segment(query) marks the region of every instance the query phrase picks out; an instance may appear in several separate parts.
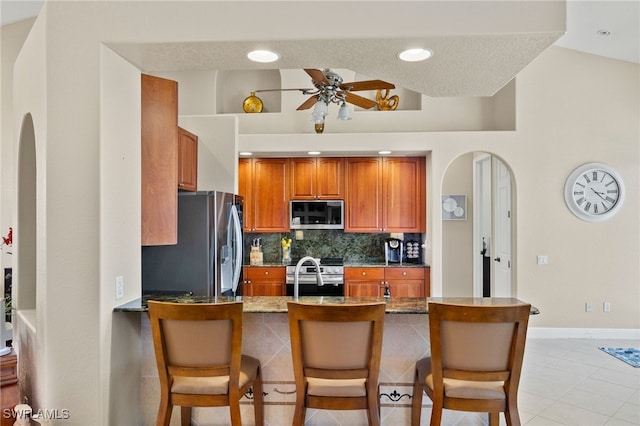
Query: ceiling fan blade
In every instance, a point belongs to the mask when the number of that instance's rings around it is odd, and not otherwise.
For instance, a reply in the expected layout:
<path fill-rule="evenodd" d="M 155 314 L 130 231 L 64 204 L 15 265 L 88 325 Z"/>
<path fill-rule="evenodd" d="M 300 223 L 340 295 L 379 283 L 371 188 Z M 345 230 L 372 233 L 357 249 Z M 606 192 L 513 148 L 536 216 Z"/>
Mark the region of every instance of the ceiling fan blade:
<path fill-rule="evenodd" d="M 396 85 L 380 80 L 369 80 L 365 81 L 360 81 L 354 82 L 342 83 L 339 87 L 344 90 L 357 91 L 367 90 L 390 89 L 394 89 Z"/>
<path fill-rule="evenodd" d="M 311 108 L 317 102 L 318 98 L 317 94 L 316 96 L 312 96 L 309 98 L 298 107 L 297 110 L 303 110 Z"/>
<path fill-rule="evenodd" d="M 345 92 L 345 101 L 353 104 L 365 109 L 369 109 L 377 105 L 377 102 L 349 92 Z"/>
<path fill-rule="evenodd" d="M 305 73 L 306 71 L 315 83 L 322 83 L 328 85 L 330 84 L 329 80 L 326 77 L 322 71 L 318 69 L 304 69 Z"/>

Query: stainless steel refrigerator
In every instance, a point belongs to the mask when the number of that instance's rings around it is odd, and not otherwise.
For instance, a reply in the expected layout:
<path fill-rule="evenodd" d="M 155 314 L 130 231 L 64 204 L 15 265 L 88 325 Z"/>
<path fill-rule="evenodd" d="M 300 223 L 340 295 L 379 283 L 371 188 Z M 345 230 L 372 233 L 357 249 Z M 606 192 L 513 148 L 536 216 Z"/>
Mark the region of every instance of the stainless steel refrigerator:
<path fill-rule="evenodd" d="M 142 246 L 142 294 L 172 294 L 186 292 L 204 296 L 234 296 L 240 293 L 242 277 L 243 251 L 242 212 L 243 202 L 242 197 L 233 194 L 215 191 L 202 191 L 198 192 L 179 192 L 178 197 L 178 245 L 162 246 Z"/>

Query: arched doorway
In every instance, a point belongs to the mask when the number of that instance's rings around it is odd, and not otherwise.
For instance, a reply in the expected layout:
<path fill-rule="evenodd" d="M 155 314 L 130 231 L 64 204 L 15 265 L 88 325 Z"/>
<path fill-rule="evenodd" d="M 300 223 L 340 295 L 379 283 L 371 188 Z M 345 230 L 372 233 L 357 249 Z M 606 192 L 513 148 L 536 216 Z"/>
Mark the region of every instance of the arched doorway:
<path fill-rule="evenodd" d="M 459 156 L 450 163 L 445 173 L 442 186 L 443 202 L 443 221 L 442 225 L 443 237 L 443 296 L 460 297 L 481 297 L 485 296 L 508 297 L 515 295 L 514 278 L 515 265 L 513 260 L 515 215 L 513 210 L 515 195 L 512 175 L 507 164 L 497 156 L 484 152 L 470 152 Z M 454 201 L 457 215 L 447 214 L 447 210 L 452 211 Z"/>
<path fill-rule="evenodd" d="M 16 302 L 17 311 L 36 310 L 36 268 L 37 248 L 36 231 L 37 227 L 36 202 L 36 186 L 37 182 L 35 132 L 31 114 L 27 114 L 24 119 L 21 128 L 18 151 L 17 190 L 17 199 L 16 260 L 14 295 Z"/>

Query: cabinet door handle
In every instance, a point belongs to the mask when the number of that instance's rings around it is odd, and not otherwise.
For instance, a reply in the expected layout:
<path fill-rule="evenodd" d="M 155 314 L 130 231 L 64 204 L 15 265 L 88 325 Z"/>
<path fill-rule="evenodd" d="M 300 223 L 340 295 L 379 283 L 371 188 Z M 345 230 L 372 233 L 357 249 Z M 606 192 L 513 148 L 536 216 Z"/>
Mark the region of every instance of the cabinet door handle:
<path fill-rule="evenodd" d="M 361 274 L 363 275 L 361 276 L 365 276 L 366 274 L 367 273 L 363 271 Z"/>
<path fill-rule="evenodd" d="M 265 275 L 269 275 L 269 271 L 265 271 L 264 273 Z"/>
<path fill-rule="evenodd" d="M 403 276 L 406 276 L 407 274 L 406 270 L 405 272 L 404 270 L 402 273 Z"/>

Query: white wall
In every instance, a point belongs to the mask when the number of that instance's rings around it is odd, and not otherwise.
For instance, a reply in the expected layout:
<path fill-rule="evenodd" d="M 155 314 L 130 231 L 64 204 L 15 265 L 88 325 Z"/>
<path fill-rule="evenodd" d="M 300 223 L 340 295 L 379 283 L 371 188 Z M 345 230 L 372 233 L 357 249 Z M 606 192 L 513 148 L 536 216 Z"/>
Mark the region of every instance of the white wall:
<path fill-rule="evenodd" d="M 473 297 L 473 252 L 478 248 L 473 246 L 473 153 L 468 153 L 456 158 L 449 166 L 443 180 L 442 191 L 444 195 L 467 195 L 467 201 L 466 212 L 467 220 L 452 220 L 442 221 L 442 232 L 443 236 L 442 247 L 442 258 L 443 296 L 458 297 Z M 441 206 L 440 200 L 430 200 L 436 208 Z"/>
<path fill-rule="evenodd" d="M 14 148 L 13 139 L 19 131 L 12 126 L 13 120 L 13 67 L 16 58 L 35 20 L 34 18 L 16 23 L 3 26 L 0 33 L 0 75 L 1 79 L 0 88 L 0 142 L 0 180 L 2 184 L 0 188 L 0 236 L 6 237 L 9 227 L 15 227 L 14 209 L 15 205 L 15 185 L 14 176 L 17 153 Z M 12 257 L 8 253 L 12 250 L 4 246 L 0 254 L 0 268 L 12 267 Z M 2 279 L 2 290 L 4 283 Z"/>
<path fill-rule="evenodd" d="M 640 218 L 639 116 L 639 66 L 552 47 L 517 77 L 517 132 L 414 132 L 310 134 L 307 126 L 293 134 L 241 134 L 238 139 L 239 150 L 297 152 L 316 147 L 338 151 L 388 148 L 425 152 L 429 160 L 428 196 L 430 201 L 428 224 L 434 294 L 442 294 L 442 229 L 440 209 L 432 207 L 442 197 L 441 185 L 449 163 L 460 154 L 479 150 L 497 154 L 512 168 L 517 196 L 517 296 L 538 306 L 543 314 L 532 318 L 532 327 L 640 328 L 639 299 Z M 119 179 L 107 170 L 116 170 L 117 157 L 101 158 L 118 152 L 102 148 L 101 90 L 107 82 L 100 73 L 125 71 L 124 85 L 130 84 L 128 67 L 114 61 L 103 71 L 101 60 L 112 56 L 101 49 L 99 41 L 153 41 L 230 38 L 244 30 L 245 26 L 212 25 L 211 12 L 211 3 L 192 3 L 177 17 L 173 3 L 47 2 L 17 61 L 13 123 L 16 130 L 25 111 L 34 114 L 38 162 L 38 297 L 37 344 L 42 351 L 39 385 L 41 408 L 69 408 L 75 414 L 66 424 L 118 424 L 112 419 L 115 409 L 102 398 L 137 388 L 137 374 L 112 382 L 108 375 L 122 376 L 122 371 L 137 361 L 114 354 L 137 335 L 131 319 L 112 321 L 114 273 L 133 277 L 140 257 L 115 255 L 116 237 L 104 242 L 96 237 L 119 234 L 118 218 L 139 220 L 138 205 L 126 202 L 117 214 L 102 202 L 113 199 L 102 193 L 104 180 Z M 621 171 L 629 193 L 622 212 L 608 222 L 593 225 L 574 218 L 565 207 L 561 192 L 567 175 L 579 164 L 596 160 L 608 163 Z M 611 302 L 612 313 L 584 313 L 584 300 Z M 139 249 L 138 235 L 123 235 L 121 248 L 125 254 Z M 115 199 L 132 200 L 139 194 L 139 186 L 125 184 Z M 118 410 L 135 413 L 137 401 L 120 397 Z M 550 264 L 544 267 L 534 264 L 537 253 L 549 255 Z M 595 242 L 604 242 L 602 250 L 584 250 Z M 126 223 L 124 228 L 132 231 L 138 225 Z M 307 33 L 304 24 L 297 30 Z"/>
<path fill-rule="evenodd" d="M 141 175 L 140 171 L 141 157 L 141 82 L 140 71 L 106 47 L 100 46 L 101 77 L 100 86 L 100 220 L 100 282 L 104 284 L 100 286 L 100 323 L 105 326 L 100 331 L 100 347 L 105 349 L 100 354 L 100 376 L 111 378 L 100 382 L 101 418 L 109 418 L 111 424 L 124 424 L 139 416 L 138 408 L 140 395 L 136 388 L 117 386 L 122 382 L 126 382 L 130 375 L 139 374 L 140 364 L 135 362 L 139 348 L 140 319 L 123 316 L 113 316 L 113 307 L 133 298 L 140 297 L 141 254 L 140 249 L 141 223 Z M 115 281 L 117 276 L 122 277 L 124 285 L 123 297 L 118 299 L 115 292 Z M 129 406 L 125 413 L 117 407 Z"/>

